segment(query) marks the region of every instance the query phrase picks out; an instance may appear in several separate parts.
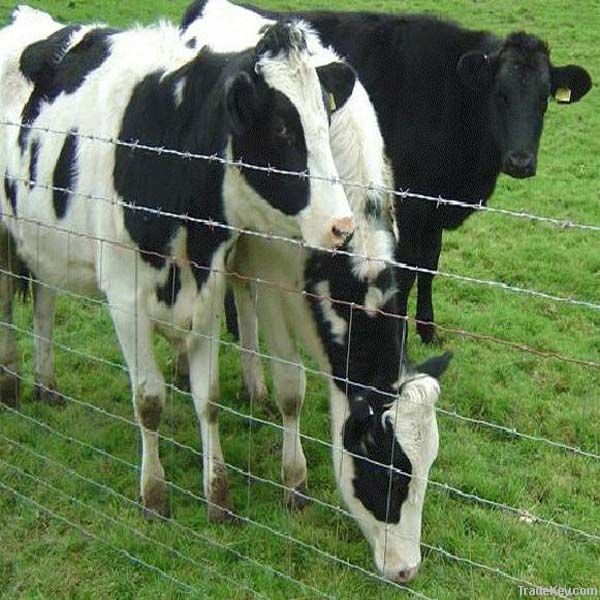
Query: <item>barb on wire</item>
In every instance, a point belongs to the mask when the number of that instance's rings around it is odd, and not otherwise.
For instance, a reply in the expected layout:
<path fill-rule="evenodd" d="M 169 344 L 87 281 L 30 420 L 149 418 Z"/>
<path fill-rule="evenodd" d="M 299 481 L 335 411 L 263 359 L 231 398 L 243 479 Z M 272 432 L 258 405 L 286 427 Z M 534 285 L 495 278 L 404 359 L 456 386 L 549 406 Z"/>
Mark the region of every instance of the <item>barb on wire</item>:
<path fill-rule="evenodd" d="M 139 140 L 131 141 L 122 140 L 117 138 L 77 132 L 76 137 L 96 142 L 151 152 L 161 155 L 165 154 L 179 157 L 184 160 L 204 160 L 238 168 L 296 177 L 303 179 L 313 179 L 327 182 L 333 185 L 342 185 L 349 188 L 360 189 L 366 191 L 377 191 L 388 194 L 400 199 L 412 198 L 432 203 L 438 207 L 442 205 L 452 206 L 480 212 L 484 212 L 545 223 L 564 229 L 577 229 L 587 231 L 600 232 L 600 225 L 578 223 L 571 220 L 533 214 L 527 212 L 486 206 L 480 198 L 470 202 L 412 192 L 408 189 L 404 190 L 398 190 L 374 183 L 367 184 L 335 177 L 313 175 L 306 172 L 291 171 L 268 166 L 252 165 L 241 160 L 231 160 L 216 154 L 202 154 L 141 144 Z M 21 123 L 8 120 L 1 120 L 0 125 L 7 127 L 13 127 L 59 135 L 66 135 L 72 132 L 26 123 Z"/>
<path fill-rule="evenodd" d="M 487 506 L 522 517 L 525 515 L 534 522 L 557 529 L 563 532 L 573 534 L 594 542 L 600 542 L 600 534 L 591 533 L 575 527 L 538 516 L 522 509 L 465 492 L 459 488 L 424 477 L 409 473 L 392 465 L 382 463 L 364 456 L 346 451 L 349 456 L 374 465 L 388 469 L 392 473 L 420 480 L 434 488 L 470 501 Z M 84 407 L 104 416 L 124 423 L 133 427 L 141 427 L 134 421 L 87 402 L 72 397 L 53 390 L 53 393 L 68 402 Z M 171 437 L 158 433 L 160 439 L 192 453 L 201 458 L 203 454 L 191 446 L 182 443 Z M 0 370 L 17 377 L 23 382 L 32 384 L 48 392 L 49 388 L 38 382 L 28 380 L 16 374 L 3 365 L 0 365 Z M 303 438 L 331 449 L 342 449 L 335 444 L 304 434 L 300 434 Z M 235 471 L 243 475 L 252 477 L 252 474 L 237 467 L 233 467 Z M 278 429 L 284 430 L 283 426 L 253 418 L 251 419 L 266 423 Z M 19 415 L 24 414 L 9 407 L 10 411 Z M 250 415 L 234 412 L 248 419 Z M 220 404 L 213 403 L 216 407 L 227 409 Z M 296 492 L 291 488 L 281 487 L 286 490 Z M 338 510 L 334 505 L 329 507 Z M 309 495 L 305 498 L 312 499 Z"/>
<path fill-rule="evenodd" d="M 112 198 L 98 195 L 79 192 L 67 188 L 44 184 L 27 178 L 19 177 L 12 177 L 12 181 L 20 181 L 30 186 L 51 191 L 56 191 L 90 199 L 106 202 L 126 209 L 203 225 L 212 228 L 222 229 L 239 234 L 275 241 L 281 241 L 311 250 L 350 257 L 366 262 L 373 262 L 382 263 L 392 268 L 438 276 L 457 281 L 500 289 L 509 292 L 564 304 L 596 310 L 600 310 L 600 304 L 594 302 L 555 295 L 535 290 L 512 285 L 500 281 L 483 279 L 469 276 L 411 265 L 388 258 L 368 256 L 341 249 L 332 249 L 310 244 L 304 241 L 273 234 L 254 231 L 214 221 L 210 219 L 204 219 L 138 205 L 121 200 L 116 196 Z"/>

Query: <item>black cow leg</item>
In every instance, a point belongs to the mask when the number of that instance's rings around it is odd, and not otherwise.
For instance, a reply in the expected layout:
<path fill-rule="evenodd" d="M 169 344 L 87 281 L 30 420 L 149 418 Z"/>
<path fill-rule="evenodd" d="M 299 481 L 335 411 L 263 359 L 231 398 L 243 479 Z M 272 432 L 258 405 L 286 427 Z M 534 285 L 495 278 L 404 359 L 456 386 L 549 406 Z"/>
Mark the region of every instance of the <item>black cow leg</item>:
<path fill-rule="evenodd" d="M 433 275 L 419 272 L 417 286 L 418 290 L 417 301 L 416 330 L 424 344 L 439 343 L 434 322 L 434 314 L 432 296 L 432 289 Z"/>
<path fill-rule="evenodd" d="M 417 331 L 423 342 L 427 344 L 440 342 L 436 334 L 432 293 L 432 286 L 434 275 L 419 271 L 417 285 L 417 307 L 416 311 L 417 325 Z M 442 244 L 442 229 L 434 228 L 423 242 L 422 260 L 420 266 L 431 271 L 437 271 L 438 267 Z"/>

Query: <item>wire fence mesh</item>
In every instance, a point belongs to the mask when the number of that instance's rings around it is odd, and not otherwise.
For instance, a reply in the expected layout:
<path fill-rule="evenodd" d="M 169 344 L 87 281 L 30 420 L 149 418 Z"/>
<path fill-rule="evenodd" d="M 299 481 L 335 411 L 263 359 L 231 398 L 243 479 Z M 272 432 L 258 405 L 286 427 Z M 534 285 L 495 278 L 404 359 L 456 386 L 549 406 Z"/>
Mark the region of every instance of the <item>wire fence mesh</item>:
<path fill-rule="evenodd" d="M 153 515 L 167 527 L 230 555 L 252 567 L 310 596 L 336 597 L 335 585 L 326 590 L 313 585 L 294 564 L 294 552 L 301 551 L 344 573 L 351 572 L 374 581 L 381 586 L 402 591 L 412 596 L 428 599 L 432 596 L 386 578 L 369 566 L 369 562 L 345 555 L 340 543 L 352 521 L 366 527 L 355 514 L 340 505 L 332 497 L 289 487 L 260 467 L 260 442 L 255 440 L 266 430 L 285 435 L 288 429 L 265 412 L 258 399 L 251 397 L 246 405 L 235 409 L 223 393 L 221 399 L 211 398 L 210 404 L 221 411 L 235 423 L 232 435 L 244 434 L 248 439 L 238 446 L 238 460 L 223 461 L 223 466 L 239 480 L 246 482 L 245 512 L 223 509 L 236 522 L 257 530 L 262 535 L 279 540 L 287 549 L 287 560 L 270 562 L 253 551 L 240 551 L 231 543 L 220 542 L 217 534 L 209 534 L 158 513 Z M 101 476 L 90 477 L 57 459 L 55 455 L 38 450 L 35 441 L 41 430 L 52 437 L 100 456 L 139 474 L 140 467 L 121 456 L 123 448 L 116 452 L 61 430 L 53 424 L 52 415 L 4 404 L 4 424 L 0 432 L 0 438 L 13 453 L 19 449 L 19 460 L 0 459 L 6 478 L 0 485 L 5 491 L 111 549 L 144 569 L 151 571 L 187 593 L 203 592 L 169 569 L 147 561 L 134 552 L 111 541 L 111 535 L 101 534 L 48 505 L 32 492 L 24 491 L 23 482 L 32 483 L 76 506 L 86 514 L 93 514 L 114 526 L 127 529 L 130 534 L 182 561 L 204 570 L 212 577 L 237 589 L 241 586 L 249 596 L 266 597 L 263 593 L 240 578 L 222 572 L 210 559 L 190 553 L 189 546 L 183 551 L 114 516 L 111 511 L 100 509 L 98 503 L 82 501 L 76 492 L 71 494 L 45 477 L 45 470 L 32 471 L 20 461 L 24 455 L 62 471 L 64 477 L 98 489 L 128 506 L 142 509 L 143 504 L 131 498 L 132 489 L 125 493 L 111 486 Z M 296 246 L 302 250 L 330 253 L 359 260 L 385 262 L 388 267 L 439 275 L 464 285 L 481 286 L 543 302 L 558 303 L 574 310 L 599 311 L 600 305 L 595 301 L 516 286 L 500 281 L 416 267 L 391 260 L 354 254 L 346 249 L 330 250 L 310 246 L 301 241 L 274 234 L 259 233 L 225 224 L 126 203 L 119 198 L 87 193 L 24 177 L 11 179 L 31 189 L 36 188 L 50 192 L 60 191 L 82 199 L 104 202 L 112 206 L 160 217 L 179 220 L 182 224 L 197 223 L 212 229 L 223 228 L 236 235 L 250 235 L 261 239 Z M 118 378 L 132 372 L 123 362 L 102 355 L 102 349 L 93 343 L 64 343 L 3 318 L 0 325 L 3 335 L 18 334 L 22 343 L 29 341 L 58 350 L 70 360 L 84 361 L 86 366 L 81 372 L 80 385 L 70 392 L 47 385 L 33 377 L 23 376 L 13 365 L 1 364 L 0 370 L 20 383 L 23 389 L 36 389 L 51 395 L 65 404 L 67 411 L 78 411 L 72 418 L 100 417 L 120 427 L 138 428 L 136 420 L 123 414 L 118 402 L 107 405 L 87 401 L 86 374 L 95 369 L 109 369 Z M 207 335 L 195 331 L 193 335 L 210 343 L 211 348 L 223 348 L 225 353 L 250 356 L 297 369 L 299 374 L 345 387 L 347 396 L 350 387 L 375 392 L 389 404 L 398 399 L 400 393 L 378 388 L 370 382 L 353 380 L 348 369 L 355 313 L 368 313 L 403 322 L 416 320 L 408 317 L 326 295 L 320 295 L 302 288 L 294 288 L 279 281 L 247 276 L 242 273 L 226 271 L 219 275 L 271 289 L 282 295 L 295 295 L 305 301 L 326 301 L 332 306 L 345 306 L 350 314 L 345 378 L 315 366 L 313 361 L 289 360 L 260 349 L 250 349 L 222 335 Z M 521 507 L 430 477 L 422 477 L 395 467 L 392 455 L 391 463 L 382 463 L 347 451 L 346 456 L 387 469 L 389 474 L 388 509 L 393 475 L 408 477 L 429 485 L 431 502 L 431 490 L 467 506 L 504 515 L 503 519 L 512 519 L 510 526 L 528 528 L 528 535 L 535 536 L 540 529 L 531 525 L 540 525 L 553 535 L 567 536 L 583 544 L 598 544 L 600 534 L 590 524 L 582 525 L 546 516 L 528 508 Z M 301 526 L 289 521 L 281 527 L 254 516 L 253 503 L 257 486 L 276 489 L 278 493 L 293 494 L 325 511 L 335 537 L 333 544 L 322 544 L 322 540 L 312 541 L 300 530 Z M 443 432 L 445 420 L 468 427 L 476 435 L 485 430 L 519 443 L 539 445 L 558 453 L 554 460 L 578 460 L 593 473 L 600 456 L 595 447 L 580 447 L 575 439 L 568 443 L 533 432 L 519 430 L 511 425 L 460 412 L 443 404 L 435 407 L 436 413 L 445 417 L 441 427 Z M 440 325 L 440 329 L 455 336 L 535 358 L 555 361 L 560 364 L 591 372 L 592 386 L 600 366 L 600 362 L 592 358 L 566 355 L 547 349 L 535 348 L 518 340 L 502 339 L 484 332 L 474 332 Z M 424 543 L 414 539 L 429 556 L 436 556 L 445 563 L 482 573 L 508 583 L 536 587 L 540 582 L 534 582 L 485 557 L 466 556 L 463 549 L 448 549 L 430 538 Z M 175 402 L 181 398 L 194 396 L 177 386 L 177 370 L 175 366 L 169 383 L 171 419 L 163 420 L 163 430 L 170 427 L 172 435 L 157 434 L 161 444 L 170 450 L 163 455 L 172 468 L 176 462 L 188 463 L 190 454 L 194 460 L 203 460 L 203 454 L 192 442 L 176 440 L 177 431 Z M 175 156 L 181 160 L 201 160 L 216 161 L 232 168 L 254 169 L 304 178 L 311 177 L 308 173 L 296 173 L 234 161 L 218 156 L 195 155 L 166 148 L 157 148 L 133 142 L 77 133 L 75 135 L 88 142 L 124 146 L 131 149 Z M 16 215 L 4 214 L 4 220 L 36 227 L 38 238 L 50 232 L 67 235 L 68 240 L 81 238 L 100 245 L 101 250 L 116 247 L 139 253 L 136 248 L 58 224 Z M 594 233 L 600 232 L 600 226 L 573 222 L 521 212 L 490 208 L 476 203 L 477 211 Z M 35 285 L 49 290 L 63 298 L 90 303 L 93 307 L 113 311 L 117 308 L 103 299 L 71 291 L 68 285 L 60 286 L 36 280 Z M 166 484 L 170 492 L 186 496 L 196 506 L 210 507 L 212 501 L 194 492 L 187 476 L 182 484 L 167 475 Z M 334 453 L 342 450 L 341 445 L 325 435 L 315 435 L 297 431 L 299 440 Z M 472 204 L 446 199 L 429 197 L 405 191 L 383 189 L 398 199 L 409 197 L 425 202 L 473 208 Z M 29 277 L 9 269 L 0 269 L 0 275 L 13 282 L 29 283 Z M 74 135 L 70 132 L 24 125 L 43 135 Z M 156 321 L 155 325 L 183 333 L 188 332 L 176 324 L 174 318 L 170 321 Z M 330 182 L 350 187 L 362 184 L 337 179 Z M 20 123 L 5 121 L 0 126 L 11 128 L 25 126 Z M 214 268 L 194 263 L 196 269 L 214 272 Z M 158 254 L 158 258 L 173 262 L 176 257 Z M 137 322 L 137 309 L 125 316 Z M 395 534 L 386 527 L 386 538 Z M 15 419 L 7 425 L 7 414 Z M 306 407 L 305 411 L 317 411 L 312 407 Z M 327 419 L 325 411 L 319 419 Z M 84 348 L 94 346 L 93 352 Z M 71 278 L 67 272 L 65 282 Z"/>

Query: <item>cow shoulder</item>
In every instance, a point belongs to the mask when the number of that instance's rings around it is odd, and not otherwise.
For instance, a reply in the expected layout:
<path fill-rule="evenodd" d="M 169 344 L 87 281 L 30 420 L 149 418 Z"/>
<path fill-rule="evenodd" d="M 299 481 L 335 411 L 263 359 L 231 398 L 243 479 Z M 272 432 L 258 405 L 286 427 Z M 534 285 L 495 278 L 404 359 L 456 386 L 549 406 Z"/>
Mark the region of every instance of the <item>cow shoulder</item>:
<path fill-rule="evenodd" d="M 224 168 L 220 163 L 185 157 L 185 153 L 198 154 L 223 154 L 226 142 L 225 128 L 214 90 L 222 64 L 203 56 L 173 72 L 150 72 L 136 85 L 123 115 L 119 138 L 124 141 L 154 148 L 168 148 L 170 152 L 160 153 L 138 147 L 116 146 L 114 181 L 116 191 L 131 208 L 125 208 L 125 226 L 132 239 L 141 249 L 145 260 L 157 268 L 163 268 L 172 241 L 181 227 L 187 228 L 187 251 L 199 288 L 205 282 L 214 252 L 229 236 L 223 228 L 210 228 L 197 221 L 210 220 L 219 223 L 225 222 L 222 194 Z"/>

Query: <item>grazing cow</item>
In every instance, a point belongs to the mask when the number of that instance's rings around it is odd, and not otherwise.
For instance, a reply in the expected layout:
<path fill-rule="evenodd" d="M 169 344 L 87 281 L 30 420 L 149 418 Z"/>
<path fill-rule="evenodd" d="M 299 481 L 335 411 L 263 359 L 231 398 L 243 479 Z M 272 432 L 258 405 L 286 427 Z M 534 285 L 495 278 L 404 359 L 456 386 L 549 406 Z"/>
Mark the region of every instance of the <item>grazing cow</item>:
<path fill-rule="evenodd" d="M 536 174 L 537 158 L 544 117 L 550 96 L 565 104 L 578 102 L 591 88 L 591 78 L 583 68 L 573 65 L 559 67 L 552 65 L 548 46 L 534 35 L 517 31 L 502 39 L 486 31 L 474 31 L 430 16 L 327 12 L 288 12 L 309 21 L 325 44 L 329 44 L 355 68 L 377 111 L 397 188 L 436 197 L 440 196 L 472 204 L 484 203 L 492 196 L 500 172 L 519 178 L 531 177 Z M 442 243 L 442 230 L 458 228 L 474 210 L 407 197 L 395 203 L 399 237 L 396 256 L 399 261 L 430 270 L 437 270 Z M 418 273 L 417 329 L 424 342 L 434 341 L 435 336 L 431 273 Z M 416 277 L 415 271 L 401 270 L 399 274 L 401 309 L 406 315 L 408 298 Z M 184 28 L 202 14 L 206 0 L 198 0 L 189 8 L 184 21 Z M 253 8 L 262 15 L 273 17 L 282 14 Z"/>
<path fill-rule="evenodd" d="M 135 413 L 142 431 L 141 495 L 147 513 L 168 513 L 163 469 L 159 459 L 157 434 L 165 399 L 165 383 L 154 356 L 152 334 L 156 328 L 186 352 L 189 363 L 192 394 L 202 433 L 204 489 L 211 519 L 227 519 L 230 500 L 217 422 L 218 356 L 219 315 L 223 304 L 223 273 L 227 254 L 234 246 L 238 235 L 224 225 L 301 236 L 308 242 L 331 247 L 342 243 L 354 226 L 344 190 L 329 181 L 338 177 L 329 145 L 328 124 L 329 102 L 341 107 L 353 89 L 353 70 L 338 61 L 315 68 L 308 52 L 304 25 L 293 21 L 278 22 L 265 29 L 256 46 L 241 53 L 217 54 L 205 48 L 199 52 L 183 44 L 178 28 L 167 24 L 121 31 L 95 26 L 62 26 L 45 14 L 26 7 L 17 9 L 12 23 L 0 32 L 0 120 L 20 122 L 21 127 L 4 127 L 0 148 L 4 187 L 0 195 L 3 234 L 9 236 L 2 246 L 0 288 L 3 321 L 10 324 L 12 249 L 34 275 L 35 325 L 38 360 L 36 377 L 42 390 L 52 391 L 53 365 L 48 362 L 56 288 L 88 294 L 97 289 L 105 295 L 130 374 Z M 1 392 L 15 390 L 9 380 L 17 378 L 14 333 L 4 329 L 0 345 L 3 380 Z M 309 180 L 223 165 L 218 158 L 307 172 L 326 179 Z M 208 161 L 149 151 L 146 146 L 165 147 L 178 152 L 215 156 L 217 160 Z M 115 146 L 86 136 L 123 140 L 132 144 Z M 0 397 L 9 404 L 15 397 Z"/>
<path fill-rule="evenodd" d="M 405 357 L 397 301 L 397 286 L 392 269 L 382 261 L 372 261 L 367 272 L 361 259 L 343 253 L 333 254 L 316 251 L 299 252 L 285 244 L 275 244 L 243 235 L 228 265 L 228 270 L 242 275 L 234 286 L 240 321 L 258 313 L 258 324 L 266 342 L 271 361 L 275 397 L 283 419 L 283 482 L 286 488 L 285 499 L 291 507 L 302 507 L 307 489 L 307 468 L 299 431 L 299 418 L 305 391 L 305 374 L 301 364 L 300 344 L 309 350 L 322 372 L 328 375 L 334 471 L 341 495 L 371 545 L 376 565 L 385 577 L 398 582 L 407 582 L 416 575 L 421 561 L 420 544 L 422 513 L 428 475 L 438 451 L 438 432 L 434 406 L 440 391 L 436 380 L 448 366 L 450 354 L 432 360 L 414 369 Z M 369 249 L 380 244 L 383 235 L 388 236 L 391 259 L 393 233 L 383 222 L 355 212 L 356 230 L 354 237 L 342 248 L 353 254 L 369 256 Z M 254 338 L 244 341 L 249 352 L 259 352 Z M 240 332 L 250 328 L 241 321 Z M 262 283 L 241 283 L 250 280 Z"/>

